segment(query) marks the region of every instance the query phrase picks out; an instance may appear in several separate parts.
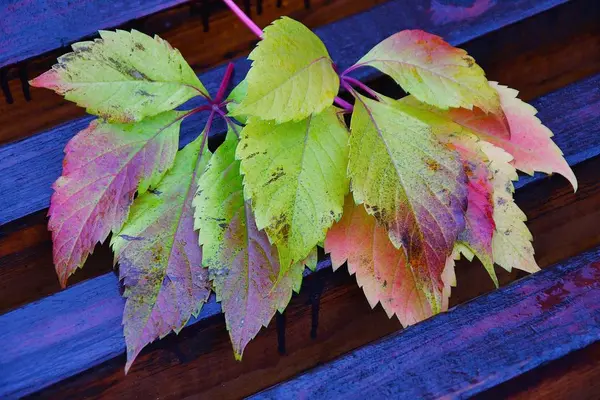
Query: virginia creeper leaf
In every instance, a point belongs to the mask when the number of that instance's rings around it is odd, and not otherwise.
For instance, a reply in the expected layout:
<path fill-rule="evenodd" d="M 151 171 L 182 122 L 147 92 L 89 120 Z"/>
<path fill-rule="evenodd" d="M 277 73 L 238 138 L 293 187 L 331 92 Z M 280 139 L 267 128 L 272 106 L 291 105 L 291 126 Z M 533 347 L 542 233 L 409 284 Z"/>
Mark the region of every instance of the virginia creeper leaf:
<path fill-rule="evenodd" d="M 341 216 L 345 195 L 348 191 L 348 180 L 346 174 L 348 159 L 348 132 L 340 120 L 334 107 L 301 121 L 279 124 L 254 118 L 243 128 L 236 156 L 241 160 L 241 170 L 244 175 L 244 191 L 246 199 L 251 199 L 258 229 L 264 229 L 272 243 L 276 244 L 279 254 L 282 273 L 287 271 L 289 266 L 304 259 L 315 246 L 324 239 L 327 229 Z"/>
<path fill-rule="evenodd" d="M 349 274 L 356 274 L 357 283 L 362 288 L 369 303 L 373 309 L 379 301 L 389 317 L 396 315 L 404 327 L 425 319 L 433 314 L 424 286 L 423 279 L 430 279 L 436 283 L 431 285 L 435 290 L 443 286 L 441 274 L 435 274 L 425 277 L 415 271 L 411 264 L 407 263 L 404 249 L 397 249 L 391 242 L 385 229 L 377 224 L 375 218 L 367 213 L 362 205 L 355 205 L 352 196 L 347 196 L 342 217 L 328 232 L 325 242 L 325 251 L 330 254 L 333 269 L 336 270 L 347 261 Z M 442 297 L 441 292 L 438 297 Z"/>
<path fill-rule="evenodd" d="M 514 187 L 512 181 L 519 179 L 515 169 L 511 163 L 512 157 L 502 149 L 481 141 L 483 150 L 490 160 L 489 167 L 493 175 L 494 197 L 494 219 L 496 227 L 492 243 L 494 262 L 509 271 L 514 268 L 532 273 L 540 270 L 534 258 L 534 250 L 531 243 L 532 236 L 524 222 L 527 218 L 513 200 Z"/>
<path fill-rule="evenodd" d="M 107 31 L 100 31 L 101 38 L 93 41 L 81 42 L 71 45 L 74 51 L 60 57 L 52 69 L 31 81 L 32 86 L 49 88 L 86 109 L 88 113 L 100 116 L 112 122 L 132 122 L 170 110 L 199 95 L 208 96 L 206 90 L 196 75 L 178 51 L 157 36 L 153 38 L 137 31 L 127 32 L 119 30 L 115 32 Z"/>
<path fill-rule="evenodd" d="M 332 61 L 324 45 L 318 37 L 304 25 L 290 18 L 283 17 L 274 22 L 264 30 L 264 37 L 248 57 L 254 62 L 246 78 L 248 82 L 247 95 L 231 115 L 244 115 L 255 116 L 265 120 L 275 120 L 280 123 L 292 120 L 296 121 L 304 119 L 314 113 L 318 113 L 332 104 L 339 88 L 339 77 L 333 68 Z"/>
<path fill-rule="evenodd" d="M 448 111 L 444 111 L 429 107 L 408 96 L 402 100 L 405 104 L 432 112 L 467 129 L 484 140 L 502 148 L 513 156 L 512 164 L 518 169 L 531 175 L 536 171 L 547 173 L 559 173 L 569 180 L 576 191 L 577 181 L 575 175 L 562 155 L 561 151 L 552 140 L 553 133 L 535 116 L 538 110 L 517 98 L 518 91 L 501 85 L 495 82 L 490 82 L 491 86 L 498 91 L 503 109 L 510 127 L 511 135 L 509 139 L 503 136 L 503 125 L 493 115 L 487 115 L 480 110 L 453 109 Z"/>
<path fill-rule="evenodd" d="M 236 139 L 230 131 L 226 140 L 216 151 L 198 184 L 198 191 L 194 199 L 195 213 L 195 225 L 199 232 L 204 258 L 204 265 L 208 267 L 218 300 L 221 301 L 236 359 L 241 359 L 244 348 L 263 326 L 267 326 L 277 310 L 283 311 L 290 299 L 293 290 L 299 291 L 304 268 L 302 264 L 297 264 L 283 272 L 282 277 L 276 248 L 270 244 L 265 232 L 257 229 L 253 214 L 248 201 L 244 201 L 240 162 L 235 159 Z"/>
<path fill-rule="evenodd" d="M 201 153 L 203 134 L 177 154 L 173 168 L 167 172 L 154 191 L 144 192 L 134 200 L 129 218 L 118 235 L 114 235 L 111 242 L 119 267 L 120 279 L 124 281 L 126 302 L 123 319 L 125 340 L 127 347 L 127 371 L 142 348 L 156 339 L 164 337 L 172 331 L 178 332 L 185 326 L 191 315 L 197 316 L 210 293 L 208 271 L 202 267 L 202 252 L 198 243 L 198 236 L 194 229 L 192 202 L 196 190 L 197 180 L 207 164 L 210 154 L 206 149 Z"/>
<path fill-rule="evenodd" d="M 51 198 L 49 228 L 52 232 L 54 264 L 61 284 L 64 287 L 69 276 L 81 267 L 98 242 L 103 242 L 111 232 L 118 232 L 126 219 L 136 191 L 143 193 L 151 186 L 155 186 L 173 163 L 177 151 L 181 112 L 169 111 L 135 124 L 109 124 L 96 120 L 78 134 L 66 145 L 62 176 L 53 185 L 55 192 Z"/>
<path fill-rule="evenodd" d="M 426 124 L 410 116 L 391 104 L 375 101 L 359 95 L 352 114 L 349 161 L 348 169 L 354 198 L 358 204 L 364 203 L 368 213 L 374 216 L 386 229 L 393 244 L 398 248 L 402 246 L 405 250 L 410 264 L 421 282 L 427 282 L 426 292 L 435 313 L 440 309 L 442 285 L 431 280 L 432 275 L 440 276 L 459 234 L 465 228 L 464 213 L 467 206 L 467 189 L 464 169 L 456 154 L 441 143 Z"/>
<path fill-rule="evenodd" d="M 464 50 L 451 46 L 438 36 L 418 30 L 405 30 L 393 35 L 379 43 L 357 62 L 355 66 L 371 66 L 390 76 L 405 90 L 421 101 L 443 109 L 451 107 L 460 107 L 471 109 L 476 106 L 488 113 L 502 114 L 498 94 L 487 82 L 484 72 Z"/>

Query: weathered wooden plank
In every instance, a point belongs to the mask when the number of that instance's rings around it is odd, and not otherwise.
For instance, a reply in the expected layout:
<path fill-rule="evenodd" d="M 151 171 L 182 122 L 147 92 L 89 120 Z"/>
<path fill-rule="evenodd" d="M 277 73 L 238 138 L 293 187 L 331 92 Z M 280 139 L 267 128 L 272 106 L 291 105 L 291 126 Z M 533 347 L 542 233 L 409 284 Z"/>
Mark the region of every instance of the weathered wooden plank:
<path fill-rule="evenodd" d="M 12 64 L 63 46 L 76 40 L 92 34 L 101 29 L 122 24 L 128 21 L 146 16 L 173 6 L 187 2 L 189 0 L 121 0 L 108 2 L 100 0 L 38 0 L 34 1 L 26 0 L 5 0 L 0 5 L 0 49 L 0 67 Z"/>
<path fill-rule="evenodd" d="M 254 399 L 270 399 L 302 396 L 310 399 L 345 398 L 415 398 L 466 397 L 479 393 L 516 377 L 539 366 L 579 350 L 600 340 L 600 247 L 579 256 L 451 310 L 344 356 L 337 360 L 256 395 Z"/>
<path fill-rule="evenodd" d="M 45 387 L 38 380 L 49 383 L 60 381 L 88 368 L 86 353 L 91 352 L 98 363 L 123 353 L 124 347 L 120 324 L 120 316 L 114 316 L 118 307 L 122 313 L 122 301 L 118 292 L 117 278 L 111 273 L 98 278 L 92 279 L 34 303 L 0 316 L 0 354 L 8 354 L 8 358 L 0 363 L 0 369 L 10 371 L 0 377 L 0 396 L 17 393 L 24 394 Z M 528 184 L 542 194 L 538 200 L 530 200 L 540 204 L 540 214 L 547 224 L 559 225 L 552 219 L 554 215 L 561 215 L 561 207 L 568 207 L 571 211 L 565 217 L 580 227 L 576 214 L 583 209 L 588 197 L 592 200 L 589 207 L 598 208 L 598 196 L 592 195 L 600 191 L 596 174 L 599 156 L 580 165 L 589 164 L 585 171 L 577 170 L 582 179 L 579 197 L 570 194 L 567 181 L 559 177 Z M 555 261 L 587 247 L 563 249 L 558 234 L 546 239 L 545 247 L 537 247 L 541 257 L 548 257 L 549 249 L 557 248 L 563 252 L 551 254 L 550 261 Z M 85 342 L 83 346 L 63 346 L 63 342 L 75 343 L 70 332 L 72 322 L 76 320 L 82 336 L 87 329 L 94 338 L 94 344 Z M 96 317 L 88 321 L 89 310 L 109 304 L 112 317 L 98 330 Z M 582 139 L 584 135 L 597 136 L 598 129 L 578 124 L 572 134 Z M 36 341 L 26 341 L 27 357 L 20 357 L 23 347 L 17 347 L 23 337 L 33 337 L 37 335 L 41 338 Z M 600 232 L 590 237 L 591 245 L 600 244 Z M 60 358 L 56 357 L 55 348 L 70 348 Z M 552 192 L 556 198 L 552 201 L 544 196 L 544 192 Z M 537 215 L 533 215 L 532 224 L 542 223 Z M 89 306 L 78 306 L 81 301 L 91 302 Z M 49 359 L 56 360 L 51 364 L 37 361 Z M 63 311 L 72 316 L 62 320 Z M 568 197 L 562 201 L 559 195 L 564 192 Z M 43 340 L 44 335 L 52 339 L 50 343 Z M 536 231 L 536 238 L 547 229 Z M 584 158 L 576 154 L 572 154 L 575 159 Z M 97 280 L 104 283 L 99 290 Z M 215 305 L 211 303 L 210 309 L 217 310 Z M 556 101 L 565 101 L 565 98 L 558 97 Z M 558 135 L 565 134 L 562 130 L 557 130 Z M 573 142 L 583 144 L 583 139 Z M 587 151 L 584 145 L 579 151 Z M 581 236 L 573 235 L 575 241 Z M 523 193 L 524 189 L 520 189 L 517 194 Z M 11 364 L 12 368 L 2 368 Z M 26 321 L 37 321 L 30 324 Z"/>
<path fill-rule="evenodd" d="M 350 65 L 375 44 L 389 35 L 402 29 L 419 27 L 443 35 L 452 43 L 457 45 L 565 3 L 567 0 L 551 0 L 535 1 L 529 0 L 507 1 L 494 3 L 481 14 L 474 16 L 461 13 L 457 20 L 432 19 L 430 9 L 423 8 L 421 2 L 416 0 L 404 0 L 384 4 L 360 14 L 320 28 L 316 30 L 326 43 L 333 58 L 341 69 Z M 47 207 L 51 193 L 51 183 L 60 175 L 62 151 L 67 141 L 79 130 L 89 123 L 90 117 L 76 120 L 22 141 L 0 148 L 0 175 L 7 177 L 0 182 L 0 225 Z M 210 92 L 216 90 L 223 71 L 222 67 L 212 70 L 200 76 Z M 181 144 L 186 144 L 196 135 L 203 122 L 199 117 L 194 124 L 188 123 L 189 129 L 183 128 Z M 236 60 L 237 79 L 245 75 L 249 64 L 243 60 Z M 364 78 L 373 72 L 367 70 L 362 72 Z"/>

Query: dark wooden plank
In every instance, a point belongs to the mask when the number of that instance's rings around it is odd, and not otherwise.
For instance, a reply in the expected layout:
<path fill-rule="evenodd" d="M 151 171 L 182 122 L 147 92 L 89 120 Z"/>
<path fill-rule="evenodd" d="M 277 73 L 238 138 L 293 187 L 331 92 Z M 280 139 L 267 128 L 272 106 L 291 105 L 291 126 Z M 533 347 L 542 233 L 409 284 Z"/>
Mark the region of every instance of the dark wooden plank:
<path fill-rule="evenodd" d="M 357 350 L 333 362 L 256 395 L 256 399 L 286 398 L 299 396 L 310 398 L 387 398 L 392 395 L 396 398 L 468 397 L 500 384 L 546 363 L 560 358 L 600 340 L 600 247 L 565 262 L 453 309 L 448 312 Z"/>
<path fill-rule="evenodd" d="M 89 280 L 34 303 L 0 316 L 0 354 L 9 354 L 8 358 L 0 363 L 0 368 L 9 372 L 0 377 L 0 396 L 16 393 L 28 393 L 83 371 L 89 367 L 86 354 L 90 351 L 98 363 L 116 357 L 117 361 L 110 361 L 110 367 L 101 368 L 99 373 L 108 374 L 106 380 L 113 385 L 117 380 L 129 390 L 128 381 L 124 383 L 122 373 L 123 361 L 119 354 L 123 353 L 124 347 L 119 317 L 112 317 L 98 329 L 99 319 L 90 317 L 90 310 L 110 305 L 116 309 L 107 312 L 112 315 L 118 311 L 122 313 L 122 301 L 118 292 L 117 278 L 110 273 L 99 278 Z M 581 181 L 579 193 L 574 194 L 565 179 L 554 177 L 532 183 L 516 192 L 519 203 L 527 201 L 526 211 L 531 211 L 530 224 L 536 239 L 535 245 L 540 265 L 545 266 L 552 262 L 568 257 L 600 243 L 600 227 L 593 222 L 600 217 L 600 184 L 597 173 L 600 167 L 600 156 L 577 165 L 575 170 Z M 459 268 L 459 289 L 453 292 L 453 301 L 464 301 L 493 288 L 483 269 L 477 265 L 470 264 Z M 203 358 L 191 357 L 176 363 L 158 364 L 151 368 L 165 369 L 166 374 L 179 373 L 193 360 L 195 365 L 203 365 Z M 339 292 L 331 294 L 340 303 L 346 302 L 345 291 L 356 285 L 351 278 Z M 217 346 L 221 354 L 229 354 L 230 350 L 227 337 Z M 87 333 L 94 337 L 94 342 L 79 343 L 78 337 Z M 223 372 L 210 381 L 219 386 L 213 379 L 239 380 Z M 57 358 L 56 349 L 66 347 L 70 350 Z M 23 342 L 26 350 L 18 345 L 24 336 L 37 339 Z M 332 357 L 350 349 L 346 347 L 338 347 L 339 352 L 328 353 Z M 198 383 L 198 390 L 209 390 L 207 382 Z M 569 240 L 565 240 L 556 231 L 563 228 Z M 79 381 L 71 390 L 79 392 L 83 389 Z M 379 335 L 392 332 L 377 330 L 368 334 Z M 502 282 L 512 281 L 516 277 L 505 275 Z M 89 302 L 90 306 L 80 306 L 81 299 Z M 194 353 L 198 357 L 210 350 L 205 349 L 202 353 Z M 49 364 L 38 360 L 55 360 Z M 211 302 L 210 309 L 217 310 L 215 305 Z M 77 326 L 74 334 L 72 325 L 76 322 Z M 353 332 L 360 328 L 348 326 Z M 145 374 L 134 369 L 132 373 Z M 326 268 L 328 264 L 324 262 L 320 266 Z M 151 352 L 147 360 L 154 359 Z M 10 364 L 12 368 L 1 368 Z M 234 368 L 231 373 L 240 372 Z M 66 312 L 69 318 L 62 316 Z M 221 322 L 220 329 L 225 329 Z M 302 371 L 296 368 L 295 373 Z"/>
<path fill-rule="evenodd" d="M 124 356 L 117 357 L 35 394 L 36 398 L 59 398 L 106 397 L 179 398 L 190 396 L 205 398 L 240 398 L 292 377 L 312 367 L 326 363 L 344 353 L 398 330 L 399 326 L 396 319 L 390 321 L 380 307 L 372 311 L 354 280 L 343 268 L 334 274 L 327 270 L 319 274 L 326 286 L 321 299 L 317 339 L 311 339 L 313 320 L 311 302 L 314 276 L 308 276 L 303 290 L 289 305 L 286 312 L 286 355 L 277 355 L 279 331 L 273 326 L 263 331 L 249 344 L 242 363 L 234 362 L 223 319 L 218 318 L 207 324 L 200 323 L 186 329 L 178 336 L 172 335 L 143 351 L 128 375 L 123 376 Z M 581 180 L 580 191 L 575 195 L 566 180 L 557 177 L 536 182 L 516 192 L 525 202 L 525 210 L 540 209 L 530 221 L 536 242 L 535 247 L 541 267 L 545 269 L 552 262 L 563 260 L 600 245 L 600 181 L 597 173 L 600 169 L 600 156 L 576 166 L 575 171 Z M 451 307 L 495 289 L 485 270 L 479 263 L 460 262 L 457 266 L 458 287 L 452 291 Z M 501 286 L 513 281 L 520 275 L 515 271 L 510 274 L 501 269 L 497 269 Z M 547 192 L 554 193 L 551 199 L 542 196 Z M 44 368 L 36 373 L 47 373 Z M 544 238 L 547 230 L 547 240 L 537 241 Z M 572 241 L 567 248 L 564 242 Z M 184 379 L 185 385 L 178 384 Z"/>
<path fill-rule="evenodd" d="M 101 0 L 6 0 L 0 3 L 0 47 L 2 51 L 0 55 L 0 67 L 12 64 L 66 45 L 86 36 L 90 35 L 101 29 L 114 26 L 184 3 L 189 0 L 121 0 L 108 2 Z"/>
<path fill-rule="evenodd" d="M 405 0 L 386 3 L 371 10 L 320 28 L 316 30 L 326 43 L 332 56 L 341 68 L 349 66 L 371 47 L 389 35 L 401 29 L 419 27 L 441 34 L 454 44 L 460 44 L 562 4 L 567 0 L 546 0 L 540 1 L 524 0 L 499 2 L 482 14 L 475 16 L 464 16 L 455 21 L 432 19 L 430 10 L 423 8 L 419 0 Z M 22 141 L 0 148 L 0 175 L 7 177 L 0 182 L 0 225 L 47 207 L 51 193 L 51 183 L 60 175 L 62 151 L 67 140 L 89 123 L 90 117 L 76 120 Z M 223 71 L 222 67 L 212 70 L 200 76 L 210 92 L 215 90 Z M 186 144 L 196 135 L 203 118 L 199 118 L 189 129 L 183 129 L 181 143 Z M 247 72 L 248 64 L 245 60 L 236 60 L 237 81 Z M 373 73 L 367 70 L 362 73 L 365 77 Z"/>
<path fill-rule="evenodd" d="M 535 369 L 490 390 L 484 392 L 474 397 L 475 400 L 522 400 L 533 399 L 556 400 L 597 400 L 600 396 L 600 341 L 595 343 L 560 359 Z"/>

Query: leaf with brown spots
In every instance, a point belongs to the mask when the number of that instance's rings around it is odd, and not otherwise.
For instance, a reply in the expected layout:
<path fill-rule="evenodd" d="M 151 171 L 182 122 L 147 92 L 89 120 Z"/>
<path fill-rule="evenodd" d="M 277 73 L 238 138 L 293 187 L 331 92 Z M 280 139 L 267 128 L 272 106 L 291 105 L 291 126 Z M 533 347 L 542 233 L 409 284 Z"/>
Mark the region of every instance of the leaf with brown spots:
<path fill-rule="evenodd" d="M 221 301 L 236 360 L 241 358 L 245 347 L 263 326 L 267 326 L 277 310 L 284 311 L 294 291 L 299 291 L 304 268 L 304 264 L 296 264 L 285 271 L 281 271 L 277 249 L 270 244 L 265 232 L 258 229 L 248 201 L 244 201 L 242 183 L 240 172 L 240 162 L 235 159 L 235 150 L 238 142 L 233 133 L 229 132 L 226 140 L 216 151 L 198 183 L 198 191 L 194 199 L 195 215 L 195 226 L 199 231 L 200 243 L 203 249 L 204 263 L 208 268 L 217 296 L 217 300 Z"/>
<path fill-rule="evenodd" d="M 367 213 L 362 205 L 355 205 L 352 196 L 347 196 L 342 219 L 331 227 L 325 241 L 325 251 L 330 254 L 334 271 L 347 262 L 349 274 L 355 274 L 358 285 L 362 288 L 369 303 L 374 308 L 379 301 L 389 317 L 396 315 L 403 326 L 415 324 L 433 315 L 433 310 L 422 287 L 422 282 L 406 259 L 404 249 L 397 249 L 391 242 L 384 228 L 376 224 L 375 218 Z M 439 312 L 447 310 L 451 287 L 456 285 L 454 273 L 454 257 L 458 257 L 456 252 L 448 258 L 442 274 L 433 274 L 428 278 L 436 283 L 433 287 L 440 291 L 441 305 Z"/>
<path fill-rule="evenodd" d="M 125 287 L 124 295 L 127 299 L 123 318 L 124 332 L 127 349 L 126 372 L 142 348 L 156 339 L 164 337 L 172 331 L 179 332 L 193 314 L 197 316 L 210 291 L 208 272 L 202 266 L 202 254 L 194 227 L 192 201 L 196 190 L 197 180 L 204 170 L 210 155 L 203 145 L 204 139 L 202 135 L 177 153 L 173 168 L 167 173 L 156 188 L 158 192 L 146 192 L 135 199 L 127 222 L 119 233 L 114 235 L 111 242 L 119 267 L 120 277 Z"/>
<path fill-rule="evenodd" d="M 513 199 L 514 187 L 512 181 L 519 179 L 515 169 L 511 163 L 512 157 L 502 149 L 482 141 L 482 148 L 490 161 L 489 167 L 492 172 L 494 192 L 493 198 L 494 204 L 494 219 L 496 227 L 493 237 L 492 245 L 494 262 L 510 272 L 514 268 L 531 273 L 539 271 L 539 267 L 535 260 L 531 234 L 524 222 L 527 218 L 523 212 L 516 204 Z"/>
<path fill-rule="evenodd" d="M 334 107 L 329 108 L 302 121 L 281 124 L 252 118 L 242 131 L 236 156 L 241 160 L 241 170 L 244 175 L 244 196 L 251 201 L 258 229 L 265 230 L 270 240 L 278 248 L 282 274 L 286 272 L 289 267 L 305 259 L 313 248 L 325 238 L 326 230 L 341 216 L 345 194 L 349 191 L 346 171 L 348 159 L 348 132 L 340 120 Z"/>
<path fill-rule="evenodd" d="M 31 81 L 31 85 L 51 89 L 86 109 L 88 113 L 97 115 L 112 122 L 128 123 L 137 121 L 175 108 L 196 96 L 208 96 L 207 91 L 179 52 L 158 36 L 153 38 L 137 31 L 126 32 L 119 30 L 115 32 L 107 31 L 100 31 L 100 38 L 93 41 L 81 42 L 71 45 L 74 51 L 60 57 L 52 69 Z"/>
<path fill-rule="evenodd" d="M 358 204 L 364 204 L 368 213 L 375 216 L 379 224 L 385 228 L 393 244 L 406 252 L 407 259 L 434 312 L 440 311 L 443 286 L 440 277 L 460 232 L 465 228 L 465 211 L 467 207 L 467 181 L 462 163 L 456 153 L 440 142 L 428 125 L 402 111 L 391 98 L 382 103 L 357 95 L 351 125 L 349 164 L 348 168 L 354 198 Z"/>

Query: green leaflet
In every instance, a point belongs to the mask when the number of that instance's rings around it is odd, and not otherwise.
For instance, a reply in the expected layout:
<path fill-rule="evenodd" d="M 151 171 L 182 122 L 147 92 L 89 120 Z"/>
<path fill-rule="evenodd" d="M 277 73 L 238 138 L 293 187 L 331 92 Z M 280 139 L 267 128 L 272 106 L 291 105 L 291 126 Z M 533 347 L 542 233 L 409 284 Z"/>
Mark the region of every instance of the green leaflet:
<path fill-rule="evenodd" d="M 202 268 L 202 253 L 197 242 L 198 236 L 194 229 L 192 202 L 196 187 L 197 177 L 203 172 L 211 153 L 206 149 L 200 154 L 204 135 L 201 136 L 178 153 L 173 168 L 167 173 L 154 190 L 143 193 L 133 202 L 129 219 L 119 233 L 113 236 L 111 242 L 119 267 L 120 279 L 124 281 L 126 302 L 123 320 L 125 338 L 127 346 L 127 370 L 144 346 L 172 331 L 178 332 L 185 326 L 191 315 L 197 316 L 211 291 L 207 271 Z"/>
<path fill-rule="evenodd" d="M 418 276 L 423 290 L 431 304 L 434 313 L 440 310 L 443 287 L 441 275 L 458 235 L 465 227 L 464 213 L 467 203 L 466 177 L 461 163 L 456 154 L 440 143 L 427 125 L 390 104 L 378 102 L 358 95 L 352 118 L 348 172 L 350 176 L 353 195 L 357 204 L 364 203 L 367 211 L 377 219 L 379 223 L 387 229 L 390 239 L 397 248 L 404 247 L 411 266 Z"/>
<path fill-rule="evenodd" d="M 241 161 L 241 170 L 244 175 L 244 196 L 251 200 L 258 228 L 265 229 L 272 243 L 277 245 L 283 272 L 292 264 L 305 259 L 313 247 L 323 240 L 327 230 L 342 215 L 344 196 L 348 190 L 348 180 L 346 174 L 348 155 L 347 143 L 348 135 L 346 128 L 338 118 L 336 108 L 331 107 L 302 121 L 279 124 L 252 118 L 242 131 L 242 138 L 236 154 Z"/>
<path fill-rule="evenodd" d="M 195 215 L 195 226 L 199 231 L 200 243 L 203 249 L 204 265 L 208 267 L 218 300 L 221 301 L 236 358 L 240 359 L 246 345 L 258 332 L 262 326 L 266 326 L 277 311 L 283 311 L 291 298 L 292 292 L 300 290 L 304 265 L 299 263 L 283 271 L 280 268 L 277 251 L 270 243 L 265 233 L 257 229 L 249 202 L 245 202 L 243 196 L 242 177 L 239 170 L 241 163 L 234 158 L 237 141 L 233 133 L 229 132 L 225 142 L 217 149 L 208 166 L 198 183 L 198 191 L 194 199 Z"/>
<path fill-rule="evenodd" d="M 253 116 L 266 120 L 275 120 L 280 123 L 292 120 L 297 121 L 307 118 L 311 114 L 320 112 L 332 104 L 339 88 L 339 78 L 332 65 L 332 61 L 324 45 L 318 37 L 302 24 L 287 17 L 282 17 L 264 30 L 264 38 L 248 57 L 254 62 L 246 78 L 248 82 L 247 96 L 232 114 Z"/>
<path fill-rule="evenodd" d="M 115 32 L 107 31 L 100 31 L 101 40 L 76 43 L 72 45 L 74 52 L 61 56 L 53 68 L 30 82 L 33 86 L 49 88 L 85 108 L 88 113 L 100 116 L 112 122 L 132 122 L 173 109 L 194 97 L 200 95 L 208 96 L 206 89 L 178 51 L 157 36 L 153 38 L 134 30 L 131 33 L 119 30 Z"/>

